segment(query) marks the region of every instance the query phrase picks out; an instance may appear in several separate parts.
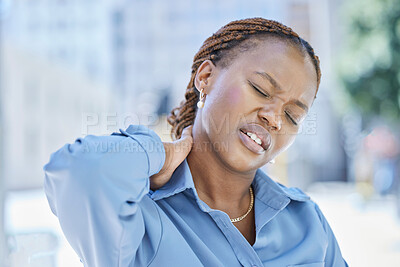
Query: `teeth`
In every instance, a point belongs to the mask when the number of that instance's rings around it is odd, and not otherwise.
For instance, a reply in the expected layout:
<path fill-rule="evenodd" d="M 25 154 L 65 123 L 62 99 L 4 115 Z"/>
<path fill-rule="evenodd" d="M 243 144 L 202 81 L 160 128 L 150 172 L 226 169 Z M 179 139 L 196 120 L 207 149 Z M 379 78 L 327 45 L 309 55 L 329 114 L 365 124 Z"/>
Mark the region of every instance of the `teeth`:
<path fill-rule="evenodd" d="M 261 139 L 255 134 L 250 132 L 245 133 L 254 141 L 259 145 L 263 144 L 262 143 Z"/>

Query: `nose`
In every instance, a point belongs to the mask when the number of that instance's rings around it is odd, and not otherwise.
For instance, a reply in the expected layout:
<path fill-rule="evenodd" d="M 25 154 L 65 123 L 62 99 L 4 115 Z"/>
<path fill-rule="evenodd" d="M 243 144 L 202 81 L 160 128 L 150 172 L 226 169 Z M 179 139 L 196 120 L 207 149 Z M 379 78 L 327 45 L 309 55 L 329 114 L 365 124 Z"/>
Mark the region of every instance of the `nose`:
<path fill-rule="evenodd" d="M 267 111 L 263 109 L 262 108 L 259 112 L 259 116 L 262 121 L 268 126 L 269 130 L 278 131 L 281 129 L 282 122 L 281 119 L 281 115 L 279 115 L 271 111 Z"/>

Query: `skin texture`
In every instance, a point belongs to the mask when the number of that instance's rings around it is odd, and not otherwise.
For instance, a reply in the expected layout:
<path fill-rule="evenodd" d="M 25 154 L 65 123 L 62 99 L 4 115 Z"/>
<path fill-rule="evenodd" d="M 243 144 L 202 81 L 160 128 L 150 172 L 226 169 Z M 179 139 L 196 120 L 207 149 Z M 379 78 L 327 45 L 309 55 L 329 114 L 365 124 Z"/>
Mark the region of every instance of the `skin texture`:
<path fill-rule="evenodd" d="M 204 61 L 198 69 L 195 80 L 195 85 L 197 89 L 203 88 L 206 95 L 204 108 L 198 110 L 192 131 L 193 145 L 187 159 L 199 197 L 212 208 L 224 211 L 232 218 L 243 215 L 249 207 L 250 199 L 249 188 L 255 175 L 256 170 L 274 158 L 293 143 L 307 112 L 295 104 L 294 100 L 299 100 L 310 109 L 313 102 L 317 87 L 317 77 L 315 69 L 309 57 L 297 48 L 281 40 L 273 38 L 259 42 L 255 49 L 242 53 L 226 68 L 217 67 L 209 60 Z M 267 129 L 273 139 L 270 149 L 262 154 L 256 154 L 243 145 L 239 137 L 239 128 L 247 123 L 256 123 Z M 234 224 L 251 244 L 255 243 L 254 210 L 243 220 Z M 282 90 L 275 88 L 271 82 L 254 72 L 265 72 L 275 79 Z M 264 97 L 249 85 L 249 80 L 270 97 Z M 284 112 L 289 112 L 299 125 L 294 125 Z"/>
<path fill-rule="evenodd" d="M 192 128 L 194 127 L 191 125 L 184 129 L 180 138 L 172 142 L 163 142 L 166 154 L 165 162 L 162 168 L 158 173 L 151 176 L 150 179 L 150 188 L 154 191 L 160 188 L 168 182 L 176 168 L 181 164 L 191 150 L 193 145 Z"/>

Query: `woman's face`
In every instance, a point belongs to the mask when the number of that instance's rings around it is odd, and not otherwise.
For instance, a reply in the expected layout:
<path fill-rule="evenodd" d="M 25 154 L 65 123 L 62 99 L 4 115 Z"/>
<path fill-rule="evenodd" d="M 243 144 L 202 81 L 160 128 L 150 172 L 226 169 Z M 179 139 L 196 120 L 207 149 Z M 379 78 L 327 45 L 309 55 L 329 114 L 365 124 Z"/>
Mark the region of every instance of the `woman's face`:
<path fill-rule="evenodd" d="M 241 172 L 248 172 L 253 171 L 265 164 L 289 147 L 293 143 L 303 121 L 314 100 L 317 84 L 317 78 L 315 68 L 310 58 L 301 53 L 298 49 L 280 40 L 272 39 L 260 42 L 253 50 L 239 54 L 226 69 L 217 67 L 210 61 L 205 61 L 198 69 L 195 81 L 196 89 L 204 88 L 206 95 L 204 108 L 198 110 L 194 126 L 199 141 L 211 143 L 215 154 L 230 169 Z M 250 138 L 255 133 L 254 139 Z"/>

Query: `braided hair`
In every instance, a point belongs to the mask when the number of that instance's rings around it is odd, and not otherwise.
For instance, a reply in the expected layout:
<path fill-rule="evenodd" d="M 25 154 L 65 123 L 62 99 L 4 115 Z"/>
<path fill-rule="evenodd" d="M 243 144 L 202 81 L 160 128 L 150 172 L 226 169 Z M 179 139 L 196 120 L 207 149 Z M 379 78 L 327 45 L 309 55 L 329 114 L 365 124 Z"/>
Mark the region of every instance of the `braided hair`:
<path fill-rule="evenodd" d="M 216 67 L 218 63 L 224 69 L 237 56 L 239 47 L 240 52 L 246 51 L 254 47 L 254 45 L 250 45 L 244 40 L 252 40 L 272 36 L 277 37 L 299 48 L 301 52 L 310 57 L 316 70 L 317 78 L 317 94 L 320 82 L 321 74 L 318 57 L 309 43 L 304 40 L 290 28 L 276 21 L 257 17 L 233 21 L 224 26 L 211 36 L 205 40 L 202 46 L 194 57 L 191 74 L 191 78 L 185 93 L 185 100 L 181 102 L 179 106 L 173 109 L 167 118 L 168 123 L 172 125 L 171 136 L 173 140 L 179 139 L 184 128 L 193 124 L 197 111 L 197 103 L 199 99 L 199 93 L 194 84 L 196 73 L 199 66 L 206 60 L 211 60 Z M 317 97 L 315 93 L 314 99 Z"/>

